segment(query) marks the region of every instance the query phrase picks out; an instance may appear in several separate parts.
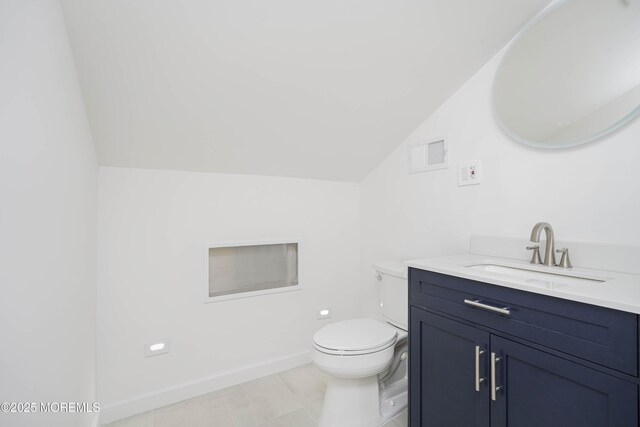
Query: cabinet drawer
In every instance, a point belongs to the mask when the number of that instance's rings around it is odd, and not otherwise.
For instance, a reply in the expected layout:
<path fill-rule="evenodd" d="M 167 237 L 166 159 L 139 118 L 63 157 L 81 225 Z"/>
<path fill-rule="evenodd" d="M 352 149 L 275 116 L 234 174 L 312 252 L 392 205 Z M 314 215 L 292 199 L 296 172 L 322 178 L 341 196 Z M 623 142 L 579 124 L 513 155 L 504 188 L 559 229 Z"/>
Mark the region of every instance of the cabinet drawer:
<path fill-rule="evenodd" d="M 636 315 L 624 312 L 503 287 L 412 268 L 410 272 L 409 304 L 446 313 L 495 330 L 503 332 L 638 377 L 638 325 Z M 470 305 L 474 302 L 498 308 L 506 308 L 509 315 Z"/>

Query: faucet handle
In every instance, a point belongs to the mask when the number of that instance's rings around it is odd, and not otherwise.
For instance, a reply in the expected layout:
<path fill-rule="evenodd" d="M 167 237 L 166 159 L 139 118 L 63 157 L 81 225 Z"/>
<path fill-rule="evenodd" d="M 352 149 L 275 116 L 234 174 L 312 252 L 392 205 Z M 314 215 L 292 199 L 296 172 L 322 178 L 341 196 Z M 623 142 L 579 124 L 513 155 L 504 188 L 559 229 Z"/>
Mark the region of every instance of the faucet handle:
<path fill-rule="evenodd" d="M 561 253 L 562 254 L 560 262 L 558 264 L 559 267 L 568 268 L 572 268 L 572 265 L 569 258 L 569 252 L 568 248 L 562 248 L 556 250 L 557 253 Z"/>
<path fill-rule="evenodd" d="M 542 264 L 542 262 L 540 254 L 540 248 L 537 244 L 533 246 L 527 246 L 526 248 L 527 250 L 531 250 L 533 251 L 532 258 L 530 262 L 532 264 Z"/>

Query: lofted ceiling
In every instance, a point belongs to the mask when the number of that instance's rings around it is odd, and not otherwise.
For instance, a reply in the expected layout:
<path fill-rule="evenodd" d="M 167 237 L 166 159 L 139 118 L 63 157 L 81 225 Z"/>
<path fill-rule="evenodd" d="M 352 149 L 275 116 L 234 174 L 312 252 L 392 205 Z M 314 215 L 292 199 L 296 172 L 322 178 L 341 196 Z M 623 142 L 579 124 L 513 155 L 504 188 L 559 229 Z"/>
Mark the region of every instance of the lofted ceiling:
<path fill-rule="evenodd" d="M 67 25 L 100 164 L 112 166 L 285 176 L 359 182 L 464 82 L 513 37 L 520 28 L 548 4 L 550 0 L 322 0 L 63 0 Z"/>

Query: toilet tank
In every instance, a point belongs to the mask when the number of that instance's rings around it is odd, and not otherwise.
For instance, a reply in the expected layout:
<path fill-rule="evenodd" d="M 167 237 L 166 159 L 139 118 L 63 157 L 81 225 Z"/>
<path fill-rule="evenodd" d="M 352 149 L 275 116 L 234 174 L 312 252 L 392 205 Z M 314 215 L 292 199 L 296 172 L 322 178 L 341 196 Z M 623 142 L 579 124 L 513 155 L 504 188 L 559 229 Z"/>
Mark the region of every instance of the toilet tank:
<path fill-rule="evenodd" d="M 391 261 L 389 262 L 377 263 L 372 266 L 377 273 L 377 277 L 379 281 L 379 300 L 383 316 L 386 321 L 404 330 L 408 330 L 408 291 L 407 268 L 404 263 L 397 261 Z"/>

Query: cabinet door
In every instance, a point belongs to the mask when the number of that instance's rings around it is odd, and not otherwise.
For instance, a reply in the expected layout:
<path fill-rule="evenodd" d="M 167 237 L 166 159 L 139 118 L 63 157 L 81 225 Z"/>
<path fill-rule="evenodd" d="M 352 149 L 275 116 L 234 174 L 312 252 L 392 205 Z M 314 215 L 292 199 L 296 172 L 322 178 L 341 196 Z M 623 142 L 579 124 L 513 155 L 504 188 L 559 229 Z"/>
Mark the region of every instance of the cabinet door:
<path fill-rule="evenodd" d="M 489 334 L 472 327 L 412 307 L 410 313 L 410 335 L 409 339 L 410 353 L 410 427 L 489 427 L 489 389 L 486 377 L 489 346 Z M 483 380 L 477 384 L 476 378 Z"/>
<path fill-rule="evenodd" d="M 491 427 L 534 427 L 551 426 L 574 427 L 626 427 L 638 425 L 638 395 L 637 386 L 626 381 L 506 339 L 491 336 L 491 351 L 498 360 L 495 364 L 497 393 L 491 407 Z"/>

